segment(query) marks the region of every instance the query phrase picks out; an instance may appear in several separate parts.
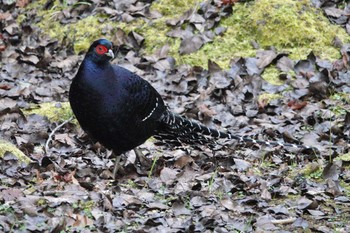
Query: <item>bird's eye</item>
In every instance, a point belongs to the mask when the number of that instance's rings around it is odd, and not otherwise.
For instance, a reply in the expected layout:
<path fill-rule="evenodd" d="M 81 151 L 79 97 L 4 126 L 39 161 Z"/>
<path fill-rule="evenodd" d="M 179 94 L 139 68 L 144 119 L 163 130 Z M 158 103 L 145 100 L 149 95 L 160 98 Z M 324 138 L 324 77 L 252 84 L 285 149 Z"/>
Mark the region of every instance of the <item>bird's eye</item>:
<path fill-rule="evenodd" d="M 96 50 L 96 53 L 100 55 L 102 55 L 108 52 L 108 49 L 103 45 L 98 45 L 95 50 Z"/>

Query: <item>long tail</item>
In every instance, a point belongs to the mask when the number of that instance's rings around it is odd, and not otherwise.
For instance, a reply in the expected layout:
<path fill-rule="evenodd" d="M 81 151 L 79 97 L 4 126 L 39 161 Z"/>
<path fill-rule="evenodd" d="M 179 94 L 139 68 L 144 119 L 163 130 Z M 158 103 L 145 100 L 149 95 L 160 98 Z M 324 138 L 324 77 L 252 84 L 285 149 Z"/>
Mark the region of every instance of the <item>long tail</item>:
<path fill-rule="evenodd" d="M 160 120 L 161 126 L 157 133 L 154 137 L 159 140 L 169 143 L 174 144 L 179 144 L 183 143 L 190 144 L 202 144 L 215 143 L 215 139 L 232 139 L 242 143 L 248 142 L 268 146 L 274 146 L 291 147 L 301 149 L 308 149 L 317 150 L 317 148 L 307 146 L 303 145 L 299 145 L 274 141 L 269 142 L 269 141 L 256 140 L 251 138 L 232 134 L 233 133 L 219 131 L 215 129 L 209 128 L 203 125 L 192 120 L 187 119 L 169 111 L 166 111 Z"/>

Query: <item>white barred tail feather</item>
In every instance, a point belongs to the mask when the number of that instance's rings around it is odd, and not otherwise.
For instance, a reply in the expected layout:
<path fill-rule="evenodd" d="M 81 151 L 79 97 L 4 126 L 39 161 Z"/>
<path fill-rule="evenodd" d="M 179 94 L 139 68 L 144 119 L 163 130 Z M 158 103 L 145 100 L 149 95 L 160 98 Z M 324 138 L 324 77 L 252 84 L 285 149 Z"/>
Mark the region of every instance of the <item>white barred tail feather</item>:
<path fill-rule="evenodd" d="M 159 131 L 157 131 L 154 137 L 159 140 L 170 143 L 175 144 L 187 143 L 194 144 L 202 144 L 215 143 L 215 139 L 229 139 L 236 140 L 241 143 L 246 143 L 246 142 L 268 146 L 275 146 L 290 147 L 300 149 L 308 149 L 317 150 L 317 148 L 307 146 L 303 145 L 299 145 L 274 141 L 267 141 L 257 140 L 247 137 L 243 136 L 235 135 L 229 132 L 224 132 L 214 129 L 205 126 L 192 120 L 187 119 L 179 115 L 169 111 L 166 111 L 162 116 L 160 120 L 162 126 L 161 126 Z"/>

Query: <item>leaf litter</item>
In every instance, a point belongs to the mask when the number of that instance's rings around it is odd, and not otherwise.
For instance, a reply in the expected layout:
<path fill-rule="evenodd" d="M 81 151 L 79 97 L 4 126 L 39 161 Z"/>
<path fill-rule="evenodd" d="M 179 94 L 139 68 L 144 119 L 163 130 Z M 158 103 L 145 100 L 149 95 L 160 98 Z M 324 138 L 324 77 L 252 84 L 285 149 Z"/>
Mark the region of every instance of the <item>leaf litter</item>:
<path fill-rule="evenodd" d="M 65 124 L 54 133 L 48 153 L 43 150 L 52 130 L 66 119 L 53 120 L 34 112 L 27 116 L 23 111 L 33 108 L 33 104 L 67 101 L 69 85 L 83 56 L 74 54 L 70 42 L 58 41 L 45 35 L 33 23 L 41 19 L 27 9 L 28 1 L 5 1 L 0 13 L 0 49 L 1 53 L 0 94 L 0 139 L 13 146 L 1 153 L 0 180 L 0 230 L 6 232 L 76 232 L 115 232 L 119 231 L 152 232 L 206 232 L 210 231 L 225 232 L 239 231 L 244 232 L 278 231 L 291 232 L 308 230 L 323 232 L 348 232 L 347 220 L 349 216 L 349 162 L 343 159 L 349 152 L 349 45 L 339 43 L 340 59 L 334 62 L 318 59 L 312 52 L 305 60 L 293 61 L 286 54 L 270 49 L 259 50 L 256 57 L 232 59 L 228 70 L 224 70 L 214 61 L 208 60 L 208 69 L 186 65 L 176 65 L 175 59 L 168 56 L 169 46 L 165 46 L 154 54 L 143 54 L 142 50 L 148 39 L 135 32 L 127 33 L 119 28 L 110 38 L 118 48 L 117 62 L 143 76 L 155 86 L 173 111 L 198 120 L 209 126 L 224 129 L 257 139 L 271 141 L 283 139 L 292 143 L 300 142 L 321 149 L 318 155 L 305 151 L 296 151 L 291 148 L 268 148 L 256 145 L 222 141 L 210 148 L 199 146 L 182 145 L 178 147 L 159 145 L 150 140 L 140 147 L 143 158 L 130 151 L 124 158 L 125 163 L 117 180 L 112 180 L 113 159 L 103 146 L 93 141 L 74 123 Z M 206 1 L 185 12 L 177 18 L 168 20 L 169 36 L 181 38 L 180 54 L 192 54 L 217 36 L 225 35 L 225 28 L 220 27 L 220 20 L 232 14 L 231 2 Z M 60 11 L 56 16 L 61 23 L 68 24 L 103 11 L 110 20 L 129 22 L 141 17 L 148 21 L 160 17 L 160 13 L 148 11 L 152 1 L 127 0 L 110 2 L 98 1 L 85 5 L 74 0 L 68 2 L 69 9 Z M 346 28 L 349 34 L 348 4 L 342 9 L 340 1 L 313 1 L 315 7 L 322 8 L 330 21 Z M 270 66 L 276 66 L 284 85 L 272 85 L 260 77 Z M 259 102 L 259 96 L 263 93 L 280 94 L 281 98 Z M 33 161 L 28 166 L 16 157 L 17 149 Z M 21 13 L 27 14 L 27 19 L 21 23 L 16 20 Z M 48 0 L 44 7 L 49 9 L 54 2 Z"/>

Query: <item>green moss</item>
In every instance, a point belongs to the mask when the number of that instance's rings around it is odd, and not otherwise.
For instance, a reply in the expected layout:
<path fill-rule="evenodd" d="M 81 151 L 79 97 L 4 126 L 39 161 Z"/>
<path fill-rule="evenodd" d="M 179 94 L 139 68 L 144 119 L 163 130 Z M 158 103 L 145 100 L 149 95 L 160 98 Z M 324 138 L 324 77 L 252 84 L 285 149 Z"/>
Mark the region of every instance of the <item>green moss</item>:
<path fill-rule="evenodd" d="M 346 162 L 350 162 L 350 153 L 345 153 L 347 154 L 343 154 L 334 159 L 335 160 L 340 160 Z"/>
<path fill-rule="evenodd" d="M 66 4 L 62 4 L 59 0 L 55 0 L 50 10 L 43 10 L 41 6 L 46 2 L 44 1 L 35 1 L 26 8 L 31 9 L 37 9 L 38 15 L 42 17 L 42 19 L 37 25 L 47 34 L 51 37 L 55 38 L 59 41 L 65 40 L 74 43 L 74 52 L 79 53 L 87 50 L 93 40 L 102 37 L 110 37 L 114 34 L 114 30 L 119 27 L 127 32 L 134 31 L 143 35 L 146 39 L 145 53 L 150 54 L 154 52 L 165 44 L 178 44 L 170 50 L 174 53 L 177 52 L 180 42 L 175 43 L 176 39 L 167 37 L 166 34 L 171 28 L 166 25 L 166 20 L 178 17 L 192 7 L 199 4 L 199 0 L 189 0 L 191 1 L 179 0 L 174 1 L 164 0 L 155 1 L 152 5 L 151 10 L 157 10 L 164 16 L 148 23 L 140 17 L 129 23 L 110 21 L 106 20 L 107 16 L 100 14 L 86 17 L 74 23 L 64 25 L 55 19 L 60 12 L 68 7 Z M 23 22 L 23 17 L 19 20 Z"/>
<path fill-rule="evenodd" d="M 91 200 L 83 202 L 80 202 L 81 208 L 87 211 L 91 211 L 94 206 L 95 206 L 95 202 Z"/>
<path fill-rule="evenodd" d="M 273 100 L 280 99 L 283 97 L 281 96 L 283 95 L 279 94 L 263 93 L 261 94 L 260 94 L 258 98 L 259 100 L 259 102 L 264 102 L 268 103 Z"/>
<path fill-rule="evenodd" d="M 151 10 L 156 10 L 160 12 L 164 17 L 166 19 L 168 19 L 178 17 L 182 15 L 183 13 L 192 8 L 198 7 L 200 2 L 203 2 L 200 0 L 157 0 L 152 3 Z"/>
<path fill-rule="evenodd" d="M 138 22 L 134 22 L 132 27 L 121 27 L 125 30 L 134 30 L 142 35 L 146 38 L 144 52 L 147 54 L 151 54 L 166 44 L 170 45 L 170 53 L 178 62 L 182 63 L 191 64 L 195 64 L 193 63 L 185 62 L 184 57 L 179 55 L 178 51 L 181 43 L 180 39 L 167 37 L 166 34 L 173 29 L 173 28 L 166 25 L 166 21 L 170 19 L 178 18 L 189 9 L 197 9 L 199 6 L 200 0 L 158 0 L 153 2 L 150 9 L 157 11 L 163 15 L 161 17 L 145 24 L 144 20 L 139 20 Z"/>
<path fill-rule="evenodd" d="M 31 162 L 31 159 L 28 157 L 14 145 L 12 143 L 2 140 L 0 140 L 0 157 L 3 157 L 6 152 L 8 152 L 12 154 L 18 158 L 18 160 L 27 164 Z"/>
<path fill-rule="evenodd" d="M 85 52 L 89 47 L 92 41 L 93 41 L 104 36 L 102 32 L 104 28 L 108 27 L 113 28 L 117 28 L 117 24 L 116 26 L 115 23 L 102 23 L 99 21 L 105 17 L 101 15 L 94 15 L 96 16 L 91 16 L 84 18 L 80 20 L 75 23 L 63 25 L 56 21 L 49 24 L 46 23 L 46 20 L 41 21 L 38 25 L 40 27 L 46 32 L 47 32 L 50 37 L 55 38 L 59 41 L 61 41 L 65 38 L 74 44 L 73 48 L 74 48 L 75 53 Z M 48 17 L 46 14 L 44 18 Z"/>
<path fill-rule="evenodd" d="M 100 23 L 107 17 L 101 14 L 86 17 L 74 23 L 66 24 L 62 24 L 57 20 L 57 16 L 62 12 L 62 10 L 68 9 L 68 5 L 57 0 L 53 1 L 53 5 L 49 10 L 44 10 L 42 7 L 46 0 L 38 0 L 40 1 L 35 1 L 27 6 L 27 10 L 35 9 L 37 13 L 42 19 L 36 25 L 41 28 L 45 34 L 49 35 L 52 38 L 54 38 L 61 42 L 64 40 L 69 43 L 73 43 L 74 52 L 79 53 L 87 50 L 93 40 L 104 36 L 103 29 L 107 27 L 110 28 L 117 28 L 116 23 L 114 22 L 108 22 Z M 22 17 L 18 19 L 19 23 L 25 19 Z M 109 36 L 113 34 L 112 31 Z"/>
<path fill-rule="evenodd" d="M 165 17 L 157 22 L 154 28 L 155 33 L 146 33 L 146 38 L 150 38 L 151 43 L 146 43 L 146 52 L 151 53 L 162 46 L 167 43 L 171 46 L 170 55 L 176 59 L 178 63 L 183 64 L 198 65 L 203 67 L 207 67 L 208 59 L 214 60 L 222 67 L 228 67 L 228 63 L 232 57 L 232 51 L 235 50 L 237 54 L 246 55 L 245 51 L 250 45 L 249 41 L 246 43 L 247 47 L 242 47 L 241 43 L 239 48 L 236 47 L 237 38 L 230 36 L 227 31 L 228 36 L 219 37 L 215 38 L 214 43 L 207 43 L 198 51 L 194 53 L 185 55 L 180 55 L 178 51 L 180 46 L 181 40 L 167 37 L 166 33 L 174 28 L 165 26 L 165 20 L 178 17 L 188 10 L 188 9 L 197 7 L 201 1 L 183 1 L 161 0 L 152 4 L 152 8 L 162 13 Z M 249 53 L 249 55 L 254 55 L 254 53 Z M 158 25 L 163 25 L 160 27 L 156 26 Z M 156 44 L 152 42 L 156 40 Z M 236 15 L 231 16 L 235 17 Z"/>
<path fill-rule="evenodd" d="M 36 114 L 40 115 L 45 116 L 52 122 L 62 122 L 68 119 L 73 115 L 72 111 L 68 102 L 57 103 L 53 102 L 45 102 L 47 103 L 42 103 L 38 105 L 33 106 L 33 108 L 26 110 L 24 108 L 23 112 L 25 115 Z"/>
<path fill-rule="evenodd" d="M 308 164 L 299 172 L 302 174 L 307 177 L 318 179 L 322 177 L 322 174 L 323 170 L 321 165 L 315 162 L 313 163 Z"/>
<path fill-rule="evenodd" d="M 343 189 L 344 190 L 344 194 L 347 196 L 350 196 L 350 184 L 348 182 L 344 182 L 344 181 L 342 178 L 340 181 L 340 185 Z"/>
<path fill-rule="evenodd" d="M 166 44 L 170 45 L 170 54 L 177 59 L 179 58 L 178 50 L 180 45 L 180 39 L 176 39 L 172 38 L 166 36 L 166 32 L 170 31 L 168 26 L 167 26 L 164 18 L 148 23 L 142 23 L 142 18 L 128 25 L 124 24 L 121 24 L 120 27 L 127 32 L 130 31 L 134 31 L 139 34 L 146 38 L 143 53 L 148 54 L 152 54 Z"/>
<path fill-rule="evenodd" d="M 350 104 L 350 97 L 348 93 L 342 92 L 343 93 L 337 92 L 339 93 L 333 93 L 330 97 L 330 99 L 340 101 L 344 103 L 345 104 Z"/>
<path fill-rule="evenodd" d="M 233 9 L 234 11 L 233 15 L 222 21 L 221 26 L 228 27 L 224 36 L 215 38 L 214 42 L 210 44 L 206 44 L 200 51 L 190 55 L 184 56 L 183 60 L 192 63 L 198 58 L 197 63 L 204 65 L 207 59 L 215 60 L 221 67 L 227 67 L 229 60 L 235 57 L 246 57 L 255 56 L 256 50 L 252 47 L 251 42 L 255 41 L 263 48 L 274 46 L 279 50 L 289 52 L 292 59 L 304 59 L 312 50 L 317 55 L 325 59 L 335 59 L 340 57 L 339 50 L 333 46 L 332 42 L 335 36 L 339 37 L 344 42 L 349 42 L 350 38 L 342 28 L 331 24 L 327 18 L 320 12 L 314 8 L 308 0 L 297 1 L 291 0 L 256 0 L 252 5 L 242 4 L 236 4 Z M 204 62 L 202 58 L 205 58 Z"/>
<path fill-rule="evenodd" d="M 227 27 L 226 33 L 222 36 L 216 37 L 213 42 L 205 45 L 198 51 L 192 54 L 181 56 L 178 54 L 179 40 L 173 40 L 171 53 L 177 59 L 179 63 L 184 63 L 194 65 L 206 66 L 208 59 L 214 60 L 222 67 L 228 67 L 230 59 L 240 57 L 250 57 L 256 55 L 256 50 L 250 43 L 255 40 L 263 49 L 274 45 L 278 50 L 289 52 L 292 59 L 303 59 L 312 51 L 322 58 L 335 59 L 340 57 L 339 50 L 331 45 L 335 36 L 339 37 L 344 42 L 349 42 L 350 38 L 342 28 L 331 24 L 327 18 L 323 16 L 322 12 L 314 8 L 308 0 L 294 1 L 296 0 L 257 0 L 250 4 L 235 4 L 232 15 L 221 22 L 221 26 Z M 270 82 L 269 76 L 274 72 L 273 68 L 265 73 L 266 79 Z M 272 83 L 277 84 L 283 83 L 273 78 Z M 162 38 L 166 36 L 157 34 L 152 34 Z"/>
<path fill-rule="evenodd" d="M 261 76 L 262 76 L 263 79 L 268 82 L 275 85 L 282 85 L 284 83 L 283 81 L 279 79 L 279 75 L 281 74 L 281 70 L 280 72 L 275 66 L 270 66 L 266 68 L 265 69 Z"/>
<path fill-rule="evenodd" d="M 334 114 L 338 116 L 345 115 L 349 110 L 348 111 L 348 106 L 350 103 L 350 97 L 348 93 L 342 92 L 335 92 L 330 95 L 330 99 L 334 101 L 333 106 L 330 106 L 329 108 Z"/>
<path fill-rule="evenodd" d="M 328 19 L 324 16 L 322 12 L 314 7 L 309 0 L 302 0 L 298 1 L 292 0 L 258 0 L 250 10 L 250 17 L 247 22 L 251 27 L 251 31 L 256 35 L 257 41 L 261 46 L 275 46 L 280 49 L 285 49 L 293 53 L 291 55 L 297 59 L 304 58 L 312 50 L 322 58 L 338 58 L 340 54 L 337 49 L 331 45 L 336 35 L 343 41 L 349 41 L 349 37 L 343 29 L 330 23 Z"/>
<path fill-rule="evenodd" d="M 85 216 L 89 218 L 93 218 L 93 217 L 91 212 L 94 206 L 95 206 L 95 202 L 91 200 L 87 201 L 85 201 L 79 200 L 79 201 L 72 203 L 72 207 L 74 208 L 76 212 L 81 211 L 83 212 Z"/>
<path fill-rule="evenodd" d="M 232 16 L 222 21 L 221 25 L 227 27 L 228 29 L 224 37 L 218 38 L 211 44 L 208 44 L 207 53 L 211 60 L 213 55 L 217 59 L 217 53 L 222 54 L 216 62 L 227 67 L 227 61 L 233 57 L 240 57 L 255 56 L 255 49 L 251 46 L 251 42 L 255 41 L 263 48 L 273 46 L 280 50 L 290 52 L 290 58 L 297 59 L 305 58 L 312 51 L 322 58 L 332 59 L 339 58 L 340 54 L 337 48 L 333 47 L 332 42 L 336 35 L 344 42 L 348 42 L 350 38 L 342 28 L 331 24 L 326 17 L 312 6 L 309 0 L 303 0 L 299 1 L 291 0 L 256 0 L 251 5 L 243 4 L 236 4 L 234 7 L 234 12 Z"/>
<path fill-rule="evenodd" d="M 339 49 L 333 47 L 332 42 L 335 36 L 339 38 L 345 43 L 349 42 L 350 38 L 342 28 L 331 24 L 321 11 L 312 6 L 310 0 L 258 0 L 247 3 L 238 3 L 233 6 L 233 14 L 229 17 L 222 20 L 220 26 L 228 28 L 224 35 L 216 37 L 212 43 L 207 43 L 197 52 L 181 56 L 178 52 L 180 44 L 180 39 L 170 38 L 165 34 L 174 28 L 166 26 L 166 20 L 179 17 L 190 8 L 198 8 L 201 0 L 157 0 L 152 2 L 151 9 L 159 11 L 163 16 L 157 19 L 146 21 L 140 18 L 128 23 L 105 20 L 107 16 L 100 14 L 84 18 L 75 23 L 62 25 L 56 19 L 57 14 L 68 6 L 56 0 L 52 8 L 48 10 L 40 9 L 45 0 L 40 0 L 30 4 L 28 8 L 36 8 L 39 16 L 42 16 L 42 21 L 37 24 L 46 33 L 60 41 L 64 40 L 74 43 L 75 53 L 85 51 L 93 40 L 100 37 L 111 37 L 118 26 L 127 32 L 135 31 L 145 37 L 145 46 L 143 52 L 150 55 L 165 44 L 171 45 L 170 54 L 181 64 L 197 65 L 206 67 L 208 59 L 215 60 L 222 68 L 227 68 L 232 58 L 256 56 L 256 49 L 251 45 L 254 40 L 263 48 L 274 46 L 279 51 L 289 52 L 291 58 L 296 59 L 306 58 L 310 51 L 314 51 L 317 56 L 328 59 L 340 58 Z M 273 73 L 273 69 L 264 73 L 267 78 L 269 72 Z M 106 26 L 110 30 L 103 30 Z M 275 79 L 271 82 L 275 84 Z"/>
<path fill-rule="evenodd" d="M 0 204 L 0 214 L 2 215 L 6 215 L 8 216 L 14 214 L 15 211 L 14 210 L 11 206 L 11 204 L 10 204 L 11 202 L 5 202 L 4 204 Z"/>
<path fill-rule="evenodd" d="M 45 198 L 41 198 L 37 200 L 36 205 L 40 207 L 45 207 L 47 204 L 47 200 Z"/>
<path fill-rule="evenodd" d="M 23 22 L 26 18 L 27 17 L 23 14 L 19 14 L 21 15 L 18 15 L 17 19 L 17 23 L 19 23 L 19 24 Z"/>

